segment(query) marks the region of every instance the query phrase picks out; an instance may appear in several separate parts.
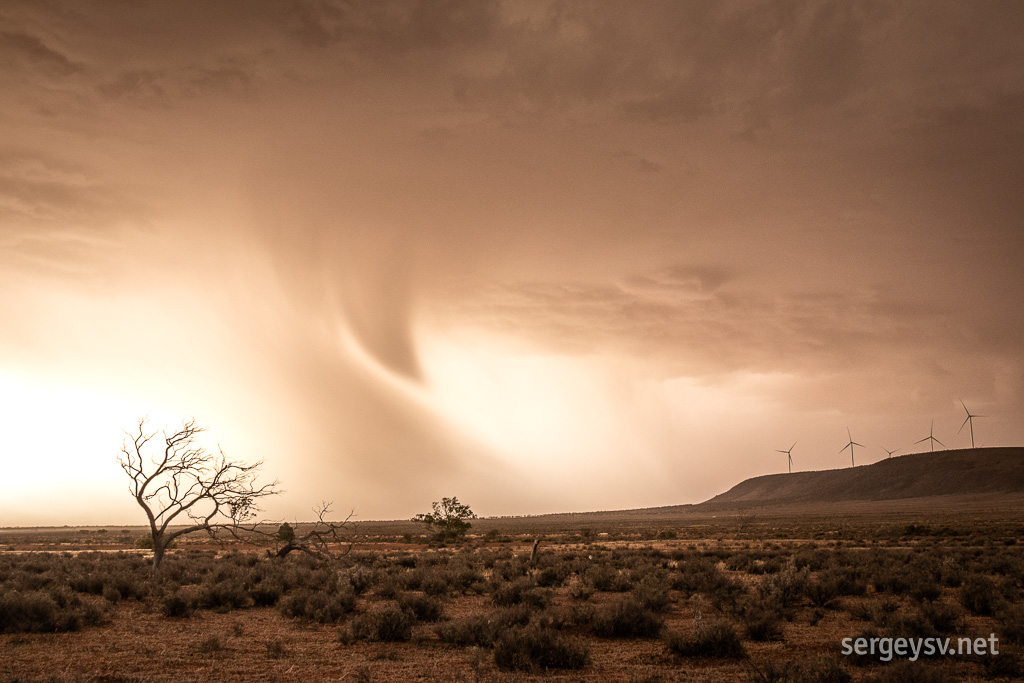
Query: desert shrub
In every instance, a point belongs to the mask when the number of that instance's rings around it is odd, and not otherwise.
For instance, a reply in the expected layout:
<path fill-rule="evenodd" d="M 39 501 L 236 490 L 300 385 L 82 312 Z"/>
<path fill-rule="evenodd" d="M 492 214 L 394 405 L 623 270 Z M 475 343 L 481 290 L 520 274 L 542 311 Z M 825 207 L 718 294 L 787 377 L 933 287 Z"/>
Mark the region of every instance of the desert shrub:
<path fill-rule="evenodd" d="M 435 632 L 441 641 L 450 644 L 464 647 L 469 646 L 490 647 L 493 643 L 496 629 L 488 617 L 483 615 L 457 619 L 439 624 L 435 628 Z"/>
<path fill-rule="evenodd" d="M 794 553 L 792 560 L 796 569 L 802 569 L 806 568 L 811 571 L 818 572 L 824 569 L 828 564 L 832 554 L 828 550 L 821 548 L 807 548 Z"/>
<path fill-rule="evenodd" d="M 103 594 L 106 584 L 102 576 L 91 572 L 79 574 L 69 577 L 68 584 L 75 592 L 97 595 Z"/>
<path fill-rule="evenodd" d="M 569 565 L 563 564 L 543 567 L 536 575 L 536 581 L 538 586 L 547 587 L 554 587 L 561 586 L 568 577 L 570 573 Z"/>
<path fill-rule="evenodd" d="M 123 596 L 118 589 L 110 585 L 108 585 L 103 587 L 102 595 L 105 600 L 115 604 L 121 600 Z"/>
<path fill-rule="evenodd" d="M 960 602 L 972 614 L 980 616 L 990 616 L 995 612 L 1000 600 L 1000 596 L 994 581 L 987 576 L 979 575 L 972 575 L 966 579 L 960 589 Z"/>
<path fill-rule="evenodd" d="M 195 610 L 194 604 L 180 591 L 163 596 L 159 603 L 161 612 L 165 617 L 180 618 L 184 618 L 191 617 Z"/>
<path fill-rule="evenodd" d="M 497 610 L 488 615 L 479 615 L 454 620 L 440 624 L 435 627 L 435 632 L 443 642 L 461 646 L 471 646 L 490 647 L 498 636 L 510 628 L 528 625 L 531 617 L 531 611 L 525 604 Z"/>
<path fill-rule="evenodd" d="M 440 600 L 426 595 L 410 594 L 402 595 L 398 600 L 398 604 L 400 608 L 410 613 L 419 621 L 432 622 L 438 621 L 442 618 L 444 609 Z"/>
<path fill-rule="evenodd" d="M 350 568 L 345 574 L 340 576 L 340 580 L 348 583 L 351 587 L 355 595 L 360 595 L 373 586 L 378 577 L 378 573 L 370 569 L 360 566 Z"/>
<path fill-rule="evenodd" d="M 593 596 L 595 589 L 593 585 L 587 581 L 575 577 L 569 584 L 568 592 L 570 597 L 576 600 L 583 601 L 587 601 Z"/>
<path fill-rule="evenodd" d="M 593 628 L 595 635 L 606 638 L 621 637 L 655 637 L 660 632 L 664 622 L 662 618 L 649 609 L 644 607 L 634 596 L 624 596 L 598 609 L 593 618 Z"/>
<path fill-rule="evenodd" d="M 273 580 L 266 580 L 258 583 L 250 587 L 248 591 L 250 597 L 256 606 L 273 606 L 277 604 L 284 592 L 283 586 L 279 583 Z"/>
<path fill-rule="evenodd" d="M 55 601 L 48 594 L 38 591 L 24 592 L 16 591 L 0 595 L 0 632 L 51 632 L 57 630 L 59 608 Z"/>
<path fill-rule="evenodd" d="M 809 573 L 806 569 L 800 570 L 791 565 L 781 571 L 765 577 L 759 587 L 759 592 L 765 602 L 785 608 L 796 604 L 805 593 L 809 580 Z"/>
<path fill-rule="evenodd" d="M 932 601 L 936 600 L 941 596 L 942 590 L 940 584 L 935 580 L 931 578 L 924 578 L 913 582 L 908 591 L 908 595 L 914 599 L 920 601 Z"/>
<path fill-rule="evenodd" d="M 211 584 L 204 584 L 200 593 L 197 598 L 197 606 L 202 608 L 228 610 L 243 607 L 248 604 L 249 594 L 238 581 L 225 581 Z"/>
<path fill-rule="evenodd" d="M 746 656 L 741 640 L 734 627 L 728 622 L 719 620 L 711 621 L 700 620 L 692 636 L 686 636 L 676 631 L 670 631 L 665 634 L 664 641 L 669 650 L 678 655 L 686 657 L 700 657 L 724 659 L 739 659 Z"/>
<path fill-rule="evenodd" d="M 596 612 L 591 605 L 573 605 L 571 606 L 557 606 L 549 607 L 535 617 L 534 622 L 540 625 L 560 630 L 578 626 L 584 626 L 592 623 Z"/>
<path fill-rule="evenodd" d="M 1001 636 L 1009 642 L 1019 644 L 1024 644 L 1024 604 L 1018 604 L 1006 607 L 998 612 L 997 622 L 999 626 Z"/>
<path fill-rule="evenodd" d="M 378 597 L 389 600 L 396 599 L 400 593 L 403 587 L 402 579 L 392 573 L 380 579 L 375 588 L 375 593 Z"/>
<path fill-rule="evenodd" d="M 818 582 L 827 585 L 839 596 L 860 596 L 865 594 L 867 589 L 867 582 L 861 570 L 856 567 L 844 567 L 829 568 L 818 575 Z"/>
<path fill-rule="evenodd" d="M 275 638 L 275 639 L 265 642 L 266 652 L 267 658 L 278 659 L 282 658 L 288 653 L 283 643 L 280 639 Z"/>
<path fill-rule="evenodd" d="M 951 558 L 947 557 L 942 562 L 939 572 L 939 579 L 942 585 L 947 587 L 954 588 L 960 587 L 963 583 L 964 577 L 963 571 L 957 562 Z"/>
<path fill-rule="evenodd" d="M 643 607 L 659 612 L 663 612 L 669 607 L 671 600 L 668 591 L 668 586 L 658 579 L 648 576 L 643 579 L 633 589 L 632 594 Z"/>
<path fill-rule="evenodd" d="M 436 569 L 425 572 L 422 576 L 419 582 L 419 587 L 425 594 L 433 596 L 442 596 L 447 595 L 451 592 L 452 588 L 449 575 L 445 572 Z"/>
<path fill-rule="evenodd" d="M 917 610 L 938 634 L 949 634 L 961 632 L 963 627 L 963 616 L 961 612 L 955 605 L 939 601 L 923 603 Z"/>
<path fill-rule="evenodd" d="M 917 639 L 924 638 L 933 638 L 937 636 L 938 632 L 927 618 L 918 611 L 908 613 L 898 614 L 891 622 L 887 635 L 899 638 Z"/>
<path fill-rule="evenodd" d="M 412 630 L 413 618 L 405 611 L 394 605 L 389 605 L 379 611 L 365 613 L 353 618 L 350 625 L 353 638 L 360 640 L 388 642 L 405 641 L 410 639 Z"/>
<path fill-rule="evenodd" d="M 499 606 L 509 606 L 519 604 L 526 604 L 540 609 L 548 603 L 548 593 L 532 586 L 527 578 L 523 577 L 497 587 L 492 594 L 492 601 Z"/>
<path fill-rule="evenodd" d="M 783 635 L 782 622 L 778 611 L 764 608 L 758 604 L 747 608 L 742 615 L 745 635 L 751 640 L 760 642 L 777 640 L 781 640 Z"/>
<path fill-rule="evenodd" d="M 278 610 L 287 617 L 306 619 L 320 623 L 334 623 L 341 620 L 355 608 L 355 596 L 351 589 L 331 592 L 322 590 L 316 591 L 298 590 L 284 596 L 278 604 Z"/>
<path fill-rule="evenodd" d="M 837 599 L 840 594 L 839 588 L 837 582 L 833 581 L 828 578 L 809 581 L 804 587 L 804 594 L 810 601 L 813 606 L 831 609 L 837 607 Z"/>
<path fill-rule="evenodd" d="M 598 591 L 607 592 L 623 592 L 630 589 L 630 585 L 628 579 L 617 570 L 615 566 L 610 563 L 603 562 L 590 566 L 584 573 L 583 578 Z"/>
<path fill-rule="evenodd" d="M 580 669 L 588 664 L 590 658 L 589 651 L 584 643 L 566 638 L 552 630 L 533 625 L 509 629 L 499 636 L 494 645 L 494 660 L 497 667 L 503 670 L 535 671 L 547 669 Z"/>
<path fill-rule="evenodd" d="M 53 632 L 76 631 L 85 626 L 101 624 L 105 619 L 106 613 L 98 602 L 82 599 L 68 588 L 48 591 L 22 591 L 16 590 L 0 594 L 0 632 Z"/>
<path fill-rule="evenodd" d="M 222 639 L 219 635 L 210 635 L 201 640 L 195 645 L 198 652 L 206 654 L 211 654 L 220 651 L 225 647 Z"/>

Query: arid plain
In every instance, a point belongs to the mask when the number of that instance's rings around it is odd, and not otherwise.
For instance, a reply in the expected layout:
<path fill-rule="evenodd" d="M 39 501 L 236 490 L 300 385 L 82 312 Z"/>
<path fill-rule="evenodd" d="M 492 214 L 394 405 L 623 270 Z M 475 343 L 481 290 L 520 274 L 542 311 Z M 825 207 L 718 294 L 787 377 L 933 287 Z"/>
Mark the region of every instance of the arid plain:
<path fill-rule="evenodd" d="M 897 681 L 1015 680 L 1024 674 L 1024 546 L 1017 543 L 1024 525 L 1024 494 L 1010 490 L 1008 470 L 993 473 L 995 492 L 966 475 L 986 454 L 963 451 L 954 457 L 960 472 L 948 485 L 972 490 L 902 498 L 850 499 L 768 501 L 772 494 L 670 508 L 477 520 L 461 542 L 433 543 L 413 521 L 360 523 L 332 561 L 296 553 L 274 558 L 275 543 L 184 537 L 154 577 L 144 551 L 133 548 L 142 528 L 7 529 L 0 531 L 0 650 L 0 677 L 14 681 L 344 680 Z M 996 639 L 998 654 L 904 657 L 843 655 L 842 640 L 859 637 Z M 833 471 L 832 477 L 868 477 L 919 468 L 914 455 L 901 463 Z"/>

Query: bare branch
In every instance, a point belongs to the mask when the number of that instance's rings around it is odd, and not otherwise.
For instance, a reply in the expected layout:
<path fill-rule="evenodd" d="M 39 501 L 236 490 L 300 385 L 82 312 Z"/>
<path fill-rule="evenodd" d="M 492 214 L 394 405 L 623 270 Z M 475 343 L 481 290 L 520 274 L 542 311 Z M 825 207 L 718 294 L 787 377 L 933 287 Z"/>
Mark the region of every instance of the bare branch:
<path fill-rule="evenodd" d="M 167 546 L 175 538 L 198 531 L 212 532 L 217 529 L 230 529 L 235 533 L 256 516 L 260 499 L 279 493 L 279 482 L 258 485 L 256 481 L 262 461 L 251 464 L 230 460 L 219 447 L 216 455 L 208 452 L 195 441 L 203 429 L 196 426 L 194 418 L 184 422 L 180 429 L 170 434 L 163 430 L 164 448 L 159 456 L 146 459 L 142 450 L 158 432 L 145 433 L 146 418 L 141 418 L 136 432 L 127 433 L 118 457 L 119 464 L 129 478 L 129 491 L 146 513 L 153 541 L 154 553 L 154 568 L 158 567 Z M 183 515 L 192 523 L 169 532 L 171 522 Z"/>

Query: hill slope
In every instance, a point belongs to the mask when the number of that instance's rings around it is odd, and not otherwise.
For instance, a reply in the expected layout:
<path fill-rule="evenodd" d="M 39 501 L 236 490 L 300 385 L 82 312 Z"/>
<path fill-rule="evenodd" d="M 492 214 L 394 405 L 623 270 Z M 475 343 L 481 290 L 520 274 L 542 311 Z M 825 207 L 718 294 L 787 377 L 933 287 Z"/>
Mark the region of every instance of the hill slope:
<path fill-rule="evenodd" d="M 887 500 L 954 495 L 1024 493 L 1024 448 L 1016 447 L 951 450 L 913 454 L 883 460 L 871 465 L 843 469 L 768 475 L 748 479 L 697 507 L 716 507 L 720 505 L 810 503 L 828 503 L 857 500 Z"/>

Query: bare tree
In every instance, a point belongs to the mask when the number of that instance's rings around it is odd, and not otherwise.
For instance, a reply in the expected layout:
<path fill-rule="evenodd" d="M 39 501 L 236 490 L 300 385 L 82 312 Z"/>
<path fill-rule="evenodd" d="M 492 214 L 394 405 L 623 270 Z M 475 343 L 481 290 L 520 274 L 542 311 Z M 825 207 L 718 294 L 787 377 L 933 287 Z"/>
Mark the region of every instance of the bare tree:
<path fill-rule="evenodd" d="M 317 517 L 312 528 L 303 534 L 293 533 L 292 538 L 280 539 L 285 541 L 273 554 L 277 557 L 284 557 L 294 551 L 299 551 L 323 560 L 330 560 L 342 555 L 346 555 L 352 550 L 354 543 L 351 538 L 354 527 L 351 520 L 354 513 L 350 513 L 342 522 L 331 522 L 326 519 L 331 510 L 331 503 L 323 502 L 313 510 Z"/>
<path fill-rule="evenodd" d="M 221 528 L 235 535 L 256 517 L 259 499 L 278 493 L 279 482 L 259 485 L 256 481 L 261 461 L 251 464 L 229 460 L 219 448 L 217 455 L 196 444 L 197 435 L 205 430 L 196 426 L 194 419 L 184 422 L 179 430 L 171 434 L 162 432 L 164 443 L 163 454 L 149 457 L 143 455 L 143 450 L 158 432 L 145 433 L 147 418 L 141 418 L 136 433 L 127 433 L 117 460 L 130 479 L 129 491 L 147 516 L 153 543 L 153 569 L 158 569 L 167 548 L 174 539 L 200 530 L 212 534 Z"/>

